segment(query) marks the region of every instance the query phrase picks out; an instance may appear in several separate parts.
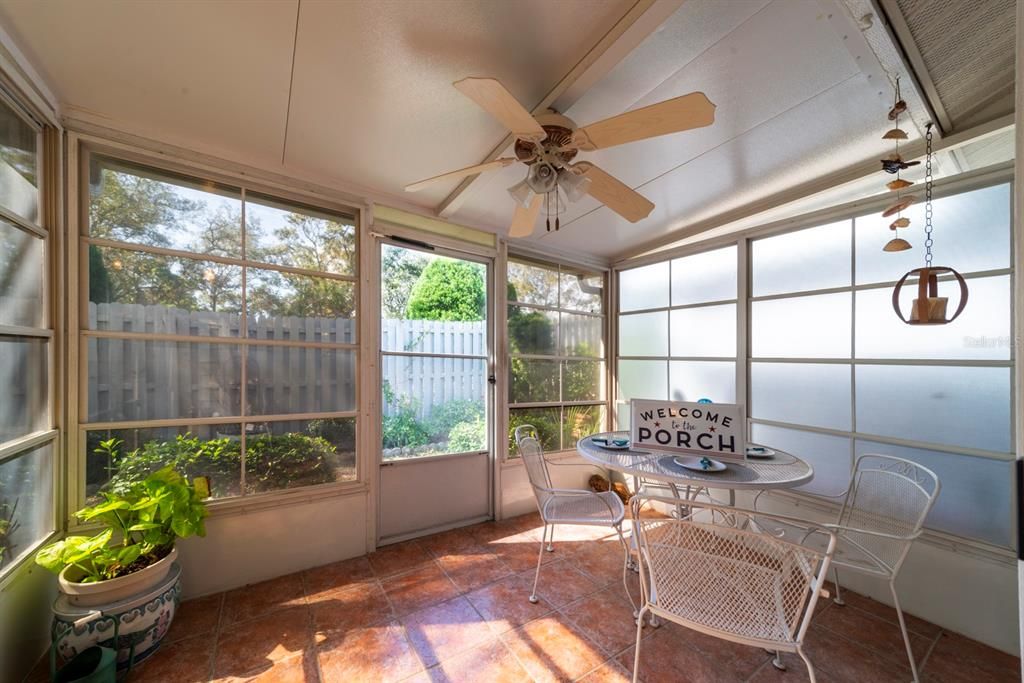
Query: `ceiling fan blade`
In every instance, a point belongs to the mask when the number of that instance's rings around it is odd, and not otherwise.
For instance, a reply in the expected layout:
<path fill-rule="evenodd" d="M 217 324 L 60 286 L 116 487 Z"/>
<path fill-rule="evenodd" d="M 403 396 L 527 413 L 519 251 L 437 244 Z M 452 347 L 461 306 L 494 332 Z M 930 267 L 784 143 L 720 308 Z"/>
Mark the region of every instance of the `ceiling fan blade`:
<path fill-rule="evenodd" d="M 433 183 L 448 180 L 452 180 L 508 166 L 518 161 L 518 158 L 499 158 L 499 159 L 453 171 L 416 182 L 404 187 L 406 192 L 416 192 Z"/>
<path fill-rule="evenodd" d="M 490 78 L 466 78 L 454 83 L 454 87 L 471 99 L 505 126 L 517 137 L 538 142 L 544 139 L 547 134 L 538 122 L 532 116 L 498 80 Z"/>
<path fill-rule="evenodd" d="M 590 195 L 621 216 L 633 223 L 647 217 L 654 208 L 654 204 L 619 180 L 589 162 L 579 162 L 573 167 L 582 170 L 582 174 L 591 181 L 585 192 Z"/>
<path fill-rule="evenodd" d="M 510 227 L 509 234 L 510 237 L 525 237 L 530 235 L 534 230 L 541 208 L 543 199 L 543 195 L 535 194 L 528 208 L 523 207 L 517 203 L 515 213 Z"/>
<path fill-rule="evenodd" d="M 716 106 L 701 92 L 694 92 L 606 119 L 581 128 L 574 132 L 573 141 L 582 150 L 602 149 L 630 142 L 706 126 L 713 124 Z"/>

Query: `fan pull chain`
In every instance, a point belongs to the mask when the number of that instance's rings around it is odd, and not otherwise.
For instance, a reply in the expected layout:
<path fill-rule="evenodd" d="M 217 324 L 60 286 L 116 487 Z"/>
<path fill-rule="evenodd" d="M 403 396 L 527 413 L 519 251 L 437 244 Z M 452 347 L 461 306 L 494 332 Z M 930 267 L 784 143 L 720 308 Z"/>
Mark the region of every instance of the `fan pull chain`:
<path fill-rule="evenodd" d="M 925 182 L 925 232 L 926 236 L 925 245 L 926 249 L 925 260 L 926 267 L 932 266 L 932 248 L 933 244 L 932 233 L 933 228 L 932 223 L 932 217 L 933 213 L 932 204 L 933 179 L 932 162 L 932 147 L 933 139 L 932 124 L 930 121 L 926 127 L 926 159 Z"/>

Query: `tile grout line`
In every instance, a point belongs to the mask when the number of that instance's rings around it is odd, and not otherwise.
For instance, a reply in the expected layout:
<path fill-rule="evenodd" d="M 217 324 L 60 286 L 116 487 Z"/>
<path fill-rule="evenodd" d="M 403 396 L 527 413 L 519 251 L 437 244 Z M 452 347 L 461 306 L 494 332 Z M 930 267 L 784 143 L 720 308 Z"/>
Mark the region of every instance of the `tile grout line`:
<path fill-rule="evenodd" d="M 300 571 L 300 580 L 303 592 L 303 598 L 305 602 L 308 614 L 309 627 L 311 636 L 312 645 L 310 654 L 313 658 L 313 664 L 316 674 L 318 683 L 321 683 L 326 680 L 320 665 L 319 656 L 319 649 L 317 641 L 317 630 L 315 621 L 313 608 L 309 601 L 310 597 L 310 589 L 307 576 L 307 570 Z M 299 655 L 305 657 L 307 653 L 304 652 Z"/>
<path fill-rule="evenodd" d="M 219 643 L 226 605 L 228 591 L 221 592 L 217 622 L 214 632 L 214 641 L 207 673 L 208 675 L 207 680 L 210 681 L 214 680 Z"/>

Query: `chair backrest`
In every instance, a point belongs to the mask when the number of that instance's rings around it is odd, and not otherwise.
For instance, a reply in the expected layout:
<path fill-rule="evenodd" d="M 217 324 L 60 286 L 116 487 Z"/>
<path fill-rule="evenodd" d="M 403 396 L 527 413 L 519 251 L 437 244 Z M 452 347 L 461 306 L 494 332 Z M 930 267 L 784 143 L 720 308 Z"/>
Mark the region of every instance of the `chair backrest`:
<path fill-rule="evenodd" d="M 920 532 L 940 490 L 941 484 L 936 474 L 928 468 L 909 460 L 880 454 L 865 454 L 858 457 L 838 522 L 840 526 L 900 536 L 905 539 L 889 539 L 855 532 L 845 535 L 880 560 L 895 574 L 899 569 L 916 535 Z"/>
<path fill-rule="evenodd" d="M 543 505 L 549 491 L 553 487 L 541 444 L 536 429 L 531 425 L 522 425 L 515 428 L 514 435 L 521 459 L 524 463 L 531 485 L 538 500 L 538 504 Z"/>
<path fill-rule="evenodd" d="M 650 583 L 649 595 L 645 594 L 645 605 L 657 614 L 704 633 L 754 645 L 791 651 L 803 641 L 835 547 L 835 536 L 831 531 L 821 530 L 829 540 L 826 550 L 805 546 L 758 531 L 748 511 L 696 502 L 691 503 L 695 515 L 685 519 L 641 517 L 640 508 L 648 499 L 671 503 L 671 499 L 638 495 L 632 501 L 634 532 L 639 547 L 641 584 Z M 758 521 L 780 517 L 758 513 Z"/>

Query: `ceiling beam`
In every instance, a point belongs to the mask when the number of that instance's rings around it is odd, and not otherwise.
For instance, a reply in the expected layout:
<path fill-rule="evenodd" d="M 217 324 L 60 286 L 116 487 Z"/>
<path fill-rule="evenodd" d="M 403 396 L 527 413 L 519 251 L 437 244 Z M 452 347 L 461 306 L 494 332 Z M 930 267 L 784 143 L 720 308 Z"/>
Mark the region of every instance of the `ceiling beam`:
<path fill-rule="evenodd" d="M 565 112 L 590 88 L 610 71 L 681 6 L 684 0 L 638 0 L 627 12 L 598 42 L 547 94 L 530 112 L 535 115 L 545 112 L 549 107 Z M 466 177 L 434 210 L 439 217 L 448 218 L 458 210 L 469 196 L 479 176 Z M 499 158 L 514 141 L 514 137 L 508 133 L 480 163 L 485 163 Z"/>
<path fill-rule="evenodd" d="M 767 197 L 716 215 L 710 218 L 672 231 L 667 234 L 646 242 L 619 255 L 613 260 L 618 263 L 667 247 L 677 242 L 786 205 L 861 179 L 881 170 L 878 161 L 872 158 Z M 1010 114 L 968 130 L 935 140 L 933 144 L 933 152 L 956 149 L 964 145 L 1001 132 L 1014 125 L 1014 115 Z M 919 139 L 900 147 L 903 157 L 909 161 L 925 155 L 925 140 Z"/>

